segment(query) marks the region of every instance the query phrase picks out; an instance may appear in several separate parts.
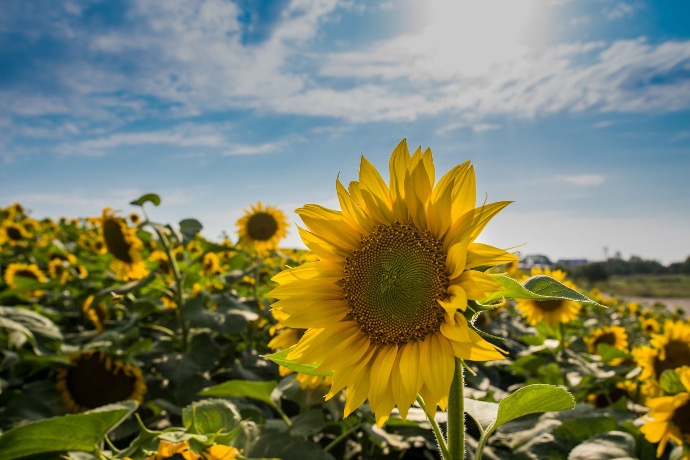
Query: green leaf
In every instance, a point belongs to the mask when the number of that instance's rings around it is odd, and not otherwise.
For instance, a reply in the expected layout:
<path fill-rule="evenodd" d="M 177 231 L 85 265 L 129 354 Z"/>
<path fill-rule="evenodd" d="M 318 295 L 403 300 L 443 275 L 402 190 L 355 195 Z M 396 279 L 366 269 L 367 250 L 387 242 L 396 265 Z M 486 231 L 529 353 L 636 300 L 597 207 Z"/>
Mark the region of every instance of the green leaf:
<path fill-rule="evenodd" d="M 505 423 L 527 414 L 565 410 L 574 408 L 575 404 L 573 396 L 563 388 L 544 384 L 535 384 L 526 386 L 517 390 L 502 400 L 500 402 L 497 417 L 493 429 L 497 428 Z"/>
<path fill-rule="evenodd" d="M 292 425 L 289 430 L 290 434 L 294 436 L 309 436 L 317 434 L 324 428 L 325 422 L 323 411 L 320 407 L 316 409 L 311 409 L 296 416 L 292 421 Z"/>
<path fill-rule="evenodd" d="M 629 354 L 615 347 L 605 343 L 601 343 L 596 345 L 597 353 L 601 358 L 604 363 L 608 363 L 614 359 L 623 358 L 629 357 Z"/>
<path fill-rule="evenodd" d="M 181 220 L 179 223 L 180 231 L 184 237 L 185 240 L 191 240 L 202 230 L 203 226 L 198 220 L 191 218 Z"/>
<path fill-rule="evenodd" d="M 98 445 L 106 434 L 112 430 L 131 414 L 135 411 L 138 406 L 134 401 L 126 401 L 109 405 L 81 414 L 60 416 L 38 421 L 9 430 L 0 437 L 0 450 L 3 460 L 11 460 L 31 455 L 55 452 L 77 451 L 94 453 L 98 451 Z"/>
<path fill-rule="evenodd" d="M 499 408 L 499 404 L 497 403 L 481 401 L 465 398 L 464 401 L 464 408 L 466 413 L 481 427 L 482 431 L 486 431 L 495 421 L 497 417 Z"/>
<path fill-rule="evenodd" d="M 612 417 L 589 417 L 570 420 L 566 420 L 558 427 L 554 429 L 553 433 L 559 438 L 566 439 L 570 439 L 581 442 L 607 432 L 613 431 L 617 428 L 618 424 L 616 419 Z"/>
<path fill-rule="evenodd" d="M 228 398 L 241 398 L 245 397 L 250 398 L 264 402 L 275 408 L 277 405 L 271 398 L 271 394 L 276 386 L 276 381 L 257 381 L 231 380 L 221 384 L 203 389 L 198 395 L 209 397 Z"/>
<path fill-rule="evenodd" d="M 136 200 L 129 203 L 132 205 L 139 206 L 143 206 L 144 203 L 149 202 L 153 203 L 154 206 L 158 206 L 161 202 L 160 198 L 157 194 L 151 193 L 146 193 Z"/>
<path fill-rule="evenodd" d="M 538 275 L 530 278 L 521 284 L 506 275 L 500 274 L 492 274 L 491 276 L 502 285 L 504 289 L 493 294 L 481 300 L 482 305 L 506 298 L 537 300 L 570 300 L 606 308 L 606 307 L 568 287 L 551 277 L 544 275 Z"/>
<path fill-rule="evenodd" d="M 680 380 L 680 376 L 673 370 L 669 369 L 662 372 L 659 381 L 661 387 L 665 393 L 672 395 L 687 391 L 684 385 Z"/>
<path fill-rule="evenodd" d="M 201 401 L 195 402 L 183 409 L 182 414 L 183 425 L 192 433 L 209 435 L 223 431 L 231 431 L 239 425 L 241 420 L 240 414 L 236 407 L 231 402 L 221 399 L 207 399 Z"/>
<path fill-rule="evenodd" d="M 334 371 L 319 371 L 315 370 L 320 366 L 320 363 L 302 364 L 292 360 L 288 360 L 287 356 L 292 347 L 272 354 L 263 355 L 263 357 L 272 361 L 295 372 L 309 375 L 320 376 L 332 376 Z"/>
<path fill-rule="evenodd" d="M 302 438 L 271 430 L 266 430 L 261 433 L 259 438 L 246 455 L 252 458 L 279 458 L 283 460 L 334 460 L 334 457 L 320 446 L 310 440 L 306 440 Z"/>
<path fill-rule="evenodd" d="M 183 306 L 181 311 L 182 316 L 191 326 L 207 328 L 228 335 L 236 335 L 245 331 L 248 319 L 251 320 L 256 319 L 256 314 L 252 312 L 246 312 L 234 310 L 224 307 L 219 306 L 216 310 L 209 310 L 205 307 L 203 299 L 198 296 L 187 301 Z"/>

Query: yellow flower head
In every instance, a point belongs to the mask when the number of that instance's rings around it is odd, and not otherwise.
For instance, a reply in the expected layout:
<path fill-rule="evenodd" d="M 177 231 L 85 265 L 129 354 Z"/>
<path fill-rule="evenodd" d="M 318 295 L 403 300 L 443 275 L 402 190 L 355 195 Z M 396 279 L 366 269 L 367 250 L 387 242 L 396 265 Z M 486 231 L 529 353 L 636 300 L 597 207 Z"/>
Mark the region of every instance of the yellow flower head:
<path fill-rule="evenodd" d="M 204 460 L 234 460 L 240 456 L 243 451 L 232 446 L 218 445 L 214 445 L 207 448 L 202 452 L 202 456 Z"/>
<path fill-rule="evenodd" d="M 642 330 L 646 335 L 650 335 L 658 333 L 660 330 L 660 326 L 659 322 L 655 319 L 651 317 L 647 317 L 640 321 L 640 325 Z"/>
<path fill-rule="evenodd" d="M 116 260 L 112 267 L 118 277 L 125 280 L 138 279 L 143 277 L 146 273 L 145 265 L 142 260 L 142 251 L 143 245 L 140 239 L 135 235 L 135 229 L 128 227 L 124 219 L 116 216 L 109 208 L 105 208 L 102 215 L 102 237 L 108 252 L 114 256 Z"/>
<path fill-rule="evenodd" d="M 201 274 L 207 276 L 217 274 L 221 272 L 220 259 L 216 253 L 209 252 L 209 253 L 204 254 L 202 262 L 202 267 Z"/>
<path fill-rule="evenodd" d="M 690 366 L 690 325 L 681 321 L 676 322 L 667 320 L 664 325 L 664 332 L 661 334 L 653 334 L 650 342 L 650 346 L 644 346 L 633 349 L 632 353 L 638 364 L 643 369 L 639 380 L 653 379 L 657 381 L 663 371 L 668 370 L 672 370 L 684 366 Z"/>
<path fill-rule="evenodd" d="M 146 460 L 199 460 L 200 456 L 193 451 L 187 441 L 173 442 L 163 440 L 159 441 L 158 449 L 156 453 L 146 458 Z"/>
<path fill-rule="evenodd" d="M 21 263 L 10 263 L 6 269 L 4 275 L 4 280 L 9 287 L 13 289 L 18 287 L 19 285 L 17 278 L 25 278 L 43 283 L 47 281 L 47 277 L 39 268 L 36 264 L 31 264 Z M 40 297 L 43 295 L 43 291 L 39 290 L 29 290 L 24 290 L 23 294 L 29 297 Z"/>
<path fill-rule="evenodd" d="M 20 223 L 7 220 L 0 227 L 0 244 L 7 244 L 11 246 L 22 246 L 26 244 L 27 240 L 33 238 L 33 235 Z"/>
<path fill-rule="evenodd" d="M 106 305 L 100 302 L 94 305 L 95 295 L 89 295 L 82 305 L 82 311 L 87 317 L 97 330 L 99 332 L 104 332 L 105 328 L 104 323 L 110 319 L 110 314 Z"/>
<path fill-rule="evenodd" d="M 641 419 L 646 423 L 640 429 L 648 441 L 654 443 L 659 443 L 657 450 L 657 458 L 662 455 L 669 440 L 673 440 L 677 445 L 690 444 L 690 367 L 682 367 L 676 371 L 686 391 L 673 395 L 647 399 L 644 404 L 651 410 Z"/>
<path fill-rule="evenodd" d="M 609 327 L 599 328 L 590 335 L 584 338 L 585 343 L 587 344 L 588 352 L 591 354 L 597 354 L 597 345 L 598 345 L 603 343 L 627 352 L 628 348 L 628 335 L 626 329 L 620 326 L 611 326 Z"/>
<path fill-rule="evenodd" d="M 88 351 L 77 354 L 71 358 L 73 365 L 69 368 L 57 370 L 57 382 L 56 386 L 62 402 L 67 410 L 74 413 L 86 411 L 108 404 L 126 400 L 141 401 L 146 391 L 145 380 L 140 370 L 135 366 L 113 358 L 101 351 Z"/>
<path fill-rule="evenodd" d="M 249 210 L 245 210 L 245 214 L 236 223 L 238 230 L 239 240 L 237 246 L 243 249 L 254 250 L 260 253 L 264 253 L 276 248 L 280 240 L 284 238 L 287 234 L 287 218 L 280 210 L 272 206 L 264 206 L 260 201 L 251 206 Z"/>
<path fill-rule="evenodd" d="M 520 299 L 517 303 L 516 307 L 522 314 L 530 325 L 535 325 L 542 321 L 546 322 L 551 327 L 555 327 L 562 323 L 567 323 L 576 318 L 581 308 L 578 302 L 562 299 L 540 301 L 525 299 Z M 532 268 L 531 272 L 531 276 L 544 275 L 549 276 L 559 281 L 570 288 L 575 289 L 574 284 L 566 279 L 567 274 L 560 270 L 551 270 L 547 268 L 543 270 L 539 268 Z"/>
<path fill-rule="evenodd" d="M 379 426 L 383 424 L 396 404 L 404 419 L 417 394 L 421 395 L 432 412 L 437 405 L 445 408 L 457 358 L 480 361 L 504 358 L 500 351 L 470 328 L 462 312 L 467 309 L 468 299 L 479 300 L 502 288 L 493 278 L 472 268 L 504 264 L 516 260 L 516 256 L 499 249 L 474 241 L 490 219 L 510 202 L 487 204 L 476 208 L 475 174 L 469 162 L 456 166 L 436 183 L 432 151 L 417 149 L 411 156 L 404 139 L 394 150 L 390 159 L 390 180 L 387 185 L 372 164 L 362 156 L 358 181 L 352 181 L 347 189 L 336 179 L 336 190 L 342 211 L 337 211 L 310 204 L 296 210 L 308 228 L 300 230 L 302 240 L 320 259 L 282 272 L 272 279 L 280 285 L 269 294 L 278 300 L 272 307 L 284 316 L 284 326 L 308 330 L 287 357 L 304 363 L 321 362 L 320 370 L 334 370 L 333 383 L 327 399 L 346 388 L 345 417 L 368 399 Z"/>

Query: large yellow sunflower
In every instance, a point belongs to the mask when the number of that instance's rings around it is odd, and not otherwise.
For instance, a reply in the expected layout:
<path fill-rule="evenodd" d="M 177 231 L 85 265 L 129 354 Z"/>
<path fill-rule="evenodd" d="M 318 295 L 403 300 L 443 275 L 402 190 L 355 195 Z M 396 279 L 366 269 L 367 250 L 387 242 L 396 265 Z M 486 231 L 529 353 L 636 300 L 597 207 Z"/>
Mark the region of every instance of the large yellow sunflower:
<path fill-rule="evenodd" d="M 555 327 L 562 323 L 567 323 L 576 318 L 580 308 L 580 303 L 564 299 L 546 300 L 542 301 L 525 299 L 519 299 L 516 306 L 517 310 L 521 312 L 529 324 L 535 325 L 544 320 L 551 327 Z M 570 288 L 575 289 L 574 284 L 566 279 L 566 273 L 560 270 L 556 270 L 533 268 L 530 276 L 547 275 L 559 281 Z"/>
<path fill-rule="evenodd" d="M 33 235 L 20 223 L 7 220 L 0 227 L 0 244 L 7 244 L 11 246 L 21 246 L 26 244 L 27 240 L 33 238 Z"/>
<path fill-rule="evenodd" d="M 74 366 L 57 370 L 57 382 L 56 386 L 62 403 L 69 412 L 82 412 L 108 404 L 126 400 L 132 400 L 141 402 L 146 391 L 146 384 L 141 371 L 135 366 L 113 358 L 101 351 L 85 351 L 70 358 Z"/>
<path fill-rule="evenodd" d="M 682 366 L 690 366 L 690 324 L 682 321 L 675 322 L 667 320 L 664 325 L 664 330 L 662 334 L 653 334 L 650 342 L 650 346 L 644 346 L 633 349 L 632 353 L 637 362 L 642 368 L 642 372 L 639 379 L 643 381 L 650 379 L 658 380 L 662 372 L 666 370 L 672 370 Z"/>
<path fill-rule="evenodd" d="M 591 354 L 597 354 L 597 345 L 602 344 L 606 344 L 623 351 L 628 351 L 628 335 L 626 329 L 620 326 L 609 326 L 607 327 L 599 328 L 592 332 L 592 334 L 584 338 L 585 343 L 587 344 L 588 352 Z"/>
<path fill-rule="evenodd" d="M 104 208 L 102 216 L 102 235 L 108 252 L 112 254 L 116 260 L 112 267 L 119 277 L 128 280 L 142 278 L 146 273 L 145 265 L 142 259 L 142 251 L 143 245 L 140 239 L 136 235 L 136 230 L 128 227 L 124 219 L 116 216 L 109 208 Z"/>
<path fill-rule="evenodd" d="M 308 229 L 299 229 L 303 242 L 321 259 L 282 272 L 273 278 L 280 285 L 270 293 L 277 301 L 272 307 L 285 316 L 283 325 L 308 330 L 287 357 L 304 363 L 321 362 L 320 370 L 334 370 L 333 383 L 327 399 L 346 388 L 345 417 L 368 399 L 379 426 L 386 421 L 393 407 L 397 405 L 403 418 L 419 393 L 432 412 L 437 405 L 445 408 L 457 358 L 480 361 L 504 358 L 499 350 L 470 328 L 462 312 L 467 309 L 468 299 L 479 300 L 502 287 L 488 275 L 472 269 L 512 262 L 517 257 L 502 250 L 474 241 L 489 220 L 510 202 L 500 202 L 476 207 L 474 170 L 469 162 L 456 166 L 435 183 L 435 173 L 431 150 L 418 149 L 411 156 L 404 139 L 394 150 L 390 159 L 390 181 L 388 186 L 373 165 L 362 156 L 358 181 L 350 182 L 348 190 L 336 179 L 336 189 L 342 212 L 310 204 L 296 210 Z"/>
<path fill-rule="evenodd" d="M 266 252 L 276 248 L 280 240 L 287 235 L 287 218 L 280 210 L 272 206 L 264 206 L 260 201 L 256 204 L 251 206 L 249 210 L 245 210 L 244 216 L 239 219 L 236 224 L 238 228 L 239 240 L 237 246 L 244 249 L 252 249 L 260 253 Z"/>
<path fill-rule="evenodd" d="M 679 445 L 685 443 L 690 445 L 690 367 L 682 367 L 676 371 L 686 391 L 674 395 L 648 399 L 644 403 L 650 410 L 643 418 L 644 424 L 640 429 L 648 441 L 654 443 L 659 443 L 657 450 L 657 458 L 662 455 L 670 438 Z M 687 460 L 690 456 L 686 454 L 682 459 Z"/>

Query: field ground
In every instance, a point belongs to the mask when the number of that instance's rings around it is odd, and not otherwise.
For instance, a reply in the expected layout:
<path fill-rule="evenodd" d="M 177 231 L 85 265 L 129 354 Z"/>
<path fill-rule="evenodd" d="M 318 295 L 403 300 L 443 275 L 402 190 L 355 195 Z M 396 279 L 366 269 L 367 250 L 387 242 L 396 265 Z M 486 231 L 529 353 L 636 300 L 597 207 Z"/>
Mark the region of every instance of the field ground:
<path fill-rule="evenodd" d="M 690 275 L 680 274 L 676 274 L 654 275 L 646 274 L 642 275 L 612 276 L 607 282 L 595 282 L 590 284 L 586 283 L 578 284 L 589 289 L 597 287 L 600 291 L 618 296 L 662 298 L 690 299 Z"/>

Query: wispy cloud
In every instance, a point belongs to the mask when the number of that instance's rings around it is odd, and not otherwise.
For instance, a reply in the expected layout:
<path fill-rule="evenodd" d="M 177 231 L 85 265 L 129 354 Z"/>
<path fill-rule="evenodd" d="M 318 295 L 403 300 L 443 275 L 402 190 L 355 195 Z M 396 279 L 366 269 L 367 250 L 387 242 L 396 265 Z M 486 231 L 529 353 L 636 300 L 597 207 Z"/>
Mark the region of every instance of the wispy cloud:
<path fill-rule="evenodd" d="M 466 122 L 457 122 L 459 123 L 454 123 L 443 126 L 436 131 L 436 135 L 441 135 L 450 132 L 465 129 L 471 130 L 474 133 L 480 133 L 500 129 L 501 127 L 500 125 L 488 123 L 476 123 L 474 124 Z"/>
<path fill-rule="evenodd" d="M 637 10 L 641 8 L 641 4 L 633 4 L 624 2 L 620 2 L 613 7 L 604 10 L 604 13 L 607 19 L 614 20 L 632 16 L 636 13 Z"/>
<path fill-rule="evenodd" d="M 580 175 L 560 175 L 555 177 L 559 182 L 563 182 L 572 185 L 584 187 L 595 186 L 601 185 L 605 180 L 605 176 L 597 174 L 584 174 Z"/>

